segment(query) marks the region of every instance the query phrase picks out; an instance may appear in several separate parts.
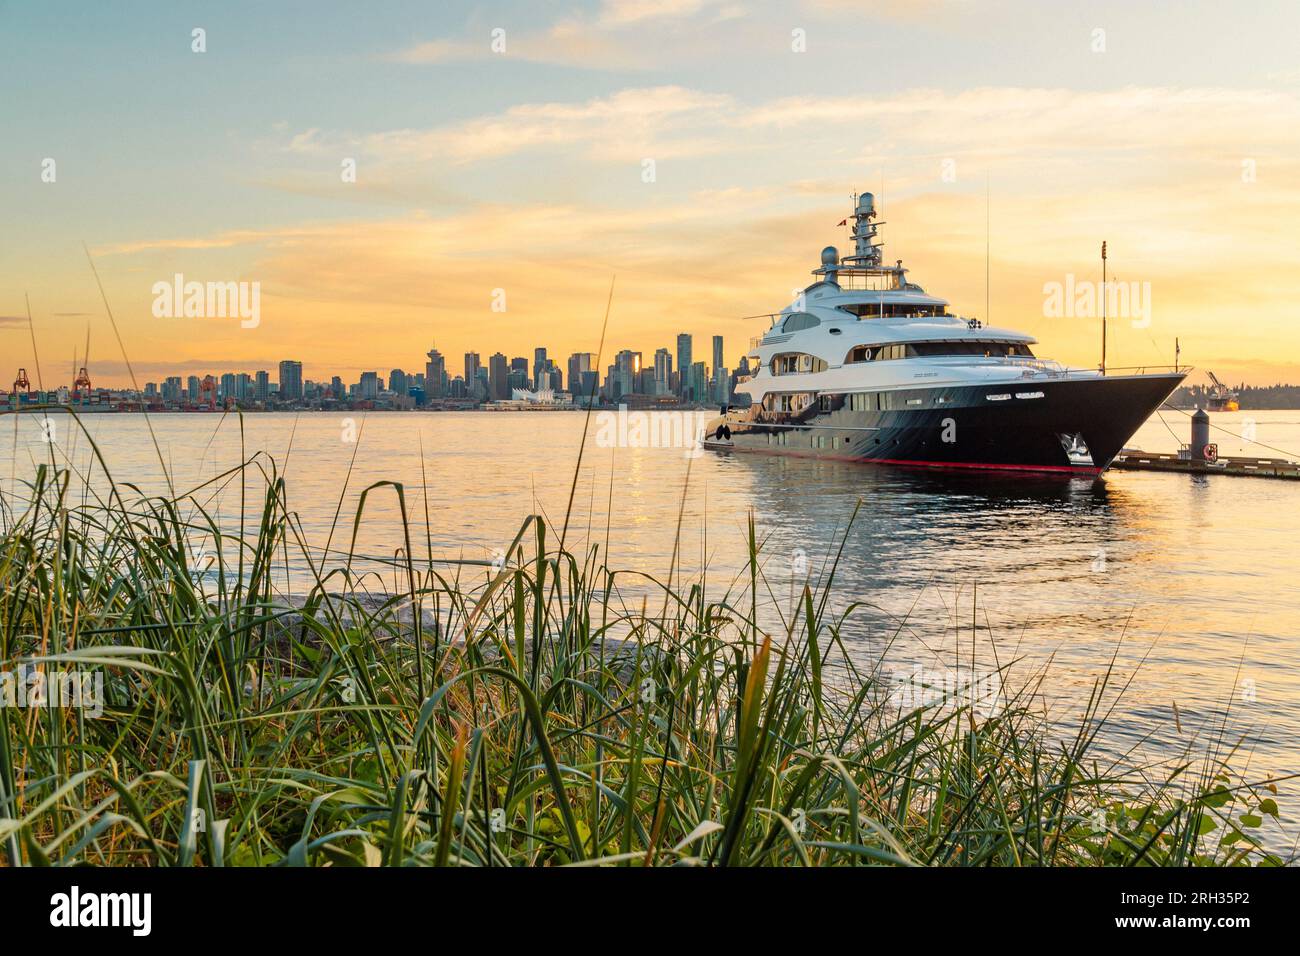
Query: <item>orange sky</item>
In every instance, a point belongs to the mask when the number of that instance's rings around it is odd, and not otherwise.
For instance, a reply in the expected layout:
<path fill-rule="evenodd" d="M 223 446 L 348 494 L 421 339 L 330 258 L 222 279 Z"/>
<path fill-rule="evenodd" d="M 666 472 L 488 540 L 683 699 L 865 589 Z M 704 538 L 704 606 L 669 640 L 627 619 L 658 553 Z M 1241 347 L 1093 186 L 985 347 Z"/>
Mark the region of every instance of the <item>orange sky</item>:
<path fill-rule="evenodd" d="M 765 323 L 740 317 L 777 310 L 806 282 L 824 244 L 848 245 L 843 219 L 853 190 L 883 191 L 885 258 L 903 258 L 913 280 L 951 301 L 954 311 L 1032 332 L 1042 355 L 1089 366 L 1099 358 L 1099 323 L 1044 315 L 1045 284 L 1100 277 L 1099 243 L 1109 241 L 1111 278 L 1151 284 L 1151 325 L 1111 322 L 1110 364 L 1171 363 L 1177 336 L 1186 362 L 1246 383 L 1300 382 L 1300 269 L 1300 74 L 1271 70 L 1267 43 L 1252 64 L 1243 41 L 1236 71 L 1223 69 L 1222 49 L 1197 73 L 1181 57 L 1192 36 L 1109 7 L 1106 51 L 1095 52 L 1088 20 L 1038 18 L 1024 28 L 1062 52 L 1007 49 L 996 67 L 936 61 L 932 71 L 896 71 L 885 90 L 844 63 L 892 39 L 890 56 L 979 41 L 1012 43 L 996 16 L 966 23 L 967 6 L 933 2 L 947 17 L 932 23 L 903 4 L 859 32 L 834 30 L 851 12 L 832 3 L 808 3 L 795 20 L 747 4 L 671 3 L 655 14 L 631 2 L 594 5 L 584 19 L 522 20 L 504 54 L 487 53 L 488 22 L 467 21 L 444 36 L 338 36 L 277 59 L 252 48 L 253 7 L 201 57 L 190 52 L 186 22 L 165 90 L 141 76 L 110 76 L 119 112 L 64 116 L 36 92 L 14 124 L 23 149 L 1 165 L 13 211 L 0 260 L 0 346 L 7 366 L 35 366 L 23 295 L 30 294 L 41 373 L 50 385 L 67 379 L 89 336 L 95 382 L 125 384 L 123 362 L 80 243 L 89 244 L 140 384 L 172 374 L 270 369 L 283 357 L 303 360 L 308 379 L 421 366 L 435 344 L 458 372 L 464 351 L 528 356 L 541 344 L 556 358 L 596 349 L 609 280 L 618 276 L 603 363 L 622 347 L 651 354 L 684 330 L 696 334 L 696 357 L 709 359 L 708 335 L 723 334 L 730 366 Z M 154 318 L 152 285 L 179 272 L 190 280 L 260 282 L 261 323 L 245 330 L 232 318 Z M 155 22 L 152 37 L 83 47 L 92 37 L 62 36 L 55 51 L 87 80 L 95 66 L 86 56 L 138 57 L 131 43 L 173 41 Z M 991 316 L 985 316 L 985 181 L 989 197 Z M 806 23 L 807 50 L 789 50 L 793 22 Z M 42 182 L 40 160 L 58 159 L 58 181 Z M 339 176 L 345 159 L 356 160 L 356 183 Z M 298 88 L 342 101 L 322 106 Z M 492 311 L 496 289 L 504 290 L 506 311 Z"/>

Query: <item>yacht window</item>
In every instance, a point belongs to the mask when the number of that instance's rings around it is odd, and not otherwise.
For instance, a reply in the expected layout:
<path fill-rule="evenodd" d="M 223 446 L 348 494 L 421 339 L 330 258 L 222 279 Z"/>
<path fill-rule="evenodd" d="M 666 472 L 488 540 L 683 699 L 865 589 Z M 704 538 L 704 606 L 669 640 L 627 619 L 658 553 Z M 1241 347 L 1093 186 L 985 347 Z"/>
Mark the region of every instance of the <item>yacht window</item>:
<path fill-rule="evenodd" d="M 773 357 L 771 361 L 772 374 L 779 375 L 818 372 L 826 370 L 828 366 L 824 360 L 805 353 L 782 353 Z"/>
<path fill-rule="evenodd" d="M 805 312 L 796 312 L 788 315 L 782 325 L 782 332 L 790 333 L 818 326 L 821 322 L 816 316 Z"/>

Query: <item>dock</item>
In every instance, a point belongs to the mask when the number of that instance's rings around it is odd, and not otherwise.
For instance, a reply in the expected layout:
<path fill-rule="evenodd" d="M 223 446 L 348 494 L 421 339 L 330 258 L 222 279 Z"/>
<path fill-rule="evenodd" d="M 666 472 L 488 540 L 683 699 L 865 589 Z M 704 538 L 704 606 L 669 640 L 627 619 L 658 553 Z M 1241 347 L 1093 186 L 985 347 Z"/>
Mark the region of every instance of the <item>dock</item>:
<path fill-rule="evenodd" d="M 1121 470 L 1173 472 L 1189 474 L 1228 475 L 1300 480 L 1300 463 L 1279 458 L 1234 457 L 1224 456 L 1212 461 L 1200 460 L 1183 454 L 1155 453 L 1132 449 L 1123 449 L 1111 463 L 1110 468 Z"/>

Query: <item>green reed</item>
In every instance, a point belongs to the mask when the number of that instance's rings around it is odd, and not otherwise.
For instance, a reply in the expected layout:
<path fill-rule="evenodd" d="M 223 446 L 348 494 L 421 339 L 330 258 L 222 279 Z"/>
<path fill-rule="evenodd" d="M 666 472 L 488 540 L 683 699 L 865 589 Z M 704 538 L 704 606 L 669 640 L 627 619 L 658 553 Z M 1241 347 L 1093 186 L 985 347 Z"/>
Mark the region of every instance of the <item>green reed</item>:
<path fill-rule="evenodd" d="M 354 543 L 369 499 L 389 494 L 402 515 L 401 538 L 381 575 L 355 551 L 310 548 L 273 461 L 258 456 L 187 493 L 157 497 L 47 464 L 38 467 L 21 504 L 5 506 L 0 544 L 0 670 L 91 670 L 105 675 L 103 716 L 72 707 L 0 707 L 0 859 L 9 865 L 824 865 L 1279 865 L 1254 836 L 1266 815 L 1278 813 L 1273 782 L 1246 783 L 1230 771 L 1235 749 L 1223 738 L 1170 767 L 1119 767 L 1092 754 L 1112 676 L 1105 673 L 1080 711 L 1073 740 L 1052 740 L 1029 706 L 1032 681 L 988 715 L 967 704 L 901 708 L 886 679 L 851 664 L 840 636 L 858 606 L 831 613 L 839 553 L 814 583 L 801 583 L 775 631 L 758 616 L 772 585 L 751 518 L 745 575 L 722 595 L 610 568 L 595 544 L 580 553 L 552 543 L 557 536 L 539 516 L 525 519 L 501 562 L 440 563 L 413 551 L 412 503 L 400 483 L 365 488 L 350 527 Z M 225 528 L 204 502 L 236 480 L 262 497 L 257 527 Z M 277 586 L 291 557 L 312 581 L 299 601 L 286 601 Z"/>

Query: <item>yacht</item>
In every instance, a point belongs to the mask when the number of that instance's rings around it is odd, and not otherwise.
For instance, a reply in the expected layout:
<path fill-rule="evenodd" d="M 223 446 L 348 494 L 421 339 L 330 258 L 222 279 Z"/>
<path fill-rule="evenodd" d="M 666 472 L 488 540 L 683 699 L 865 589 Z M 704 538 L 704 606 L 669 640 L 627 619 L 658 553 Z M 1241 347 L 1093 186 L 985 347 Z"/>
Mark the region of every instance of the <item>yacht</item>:
<path fill-rule="evenodd" d="M 1034 336 L 952 314 L 948 302 L 909 280 L 901 261 L 884 265 L 873 195 L 858 195 L 852 217 L 853 254 L 841 258 L 835 246 L 824 248 L 814 281 L 772 320 L 768 332 L 752 341 L 747 363 L 755 371 L 735 388 L 750 404 L 723 406 L 722 415 L 707 426 L 704 446 L 714 451 L 767 453 L 905 466 L 1095 474 L 1105 470 L 1137 429 L 1185 378 L 1190 368 L 1073 368 L 1036 356 Z"/>

